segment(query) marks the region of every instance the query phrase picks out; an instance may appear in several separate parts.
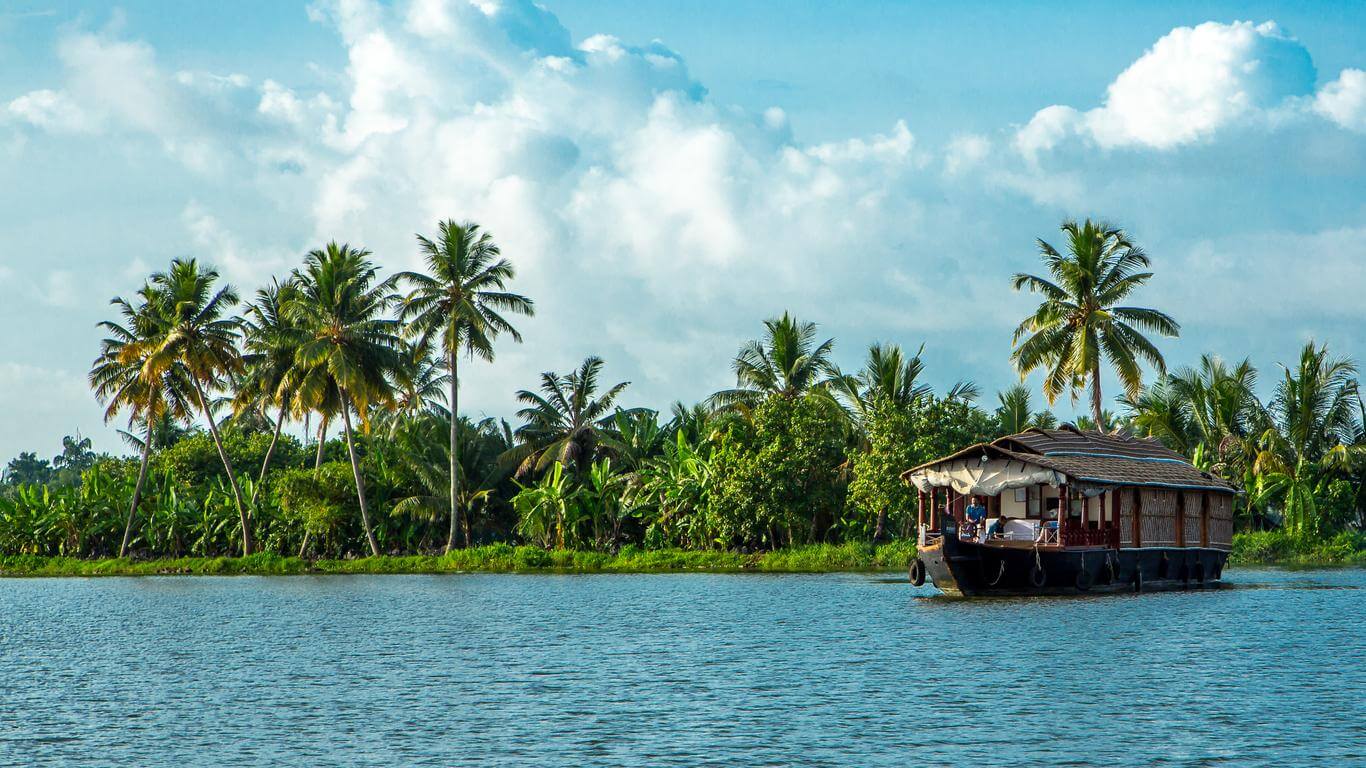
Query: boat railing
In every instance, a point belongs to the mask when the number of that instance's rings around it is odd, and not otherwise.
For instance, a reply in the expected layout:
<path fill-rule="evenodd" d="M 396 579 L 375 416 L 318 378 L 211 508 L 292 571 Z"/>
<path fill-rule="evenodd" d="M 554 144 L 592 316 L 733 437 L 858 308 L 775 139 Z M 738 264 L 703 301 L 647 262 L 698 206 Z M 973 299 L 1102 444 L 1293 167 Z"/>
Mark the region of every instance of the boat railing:
<path fill-rule="evenodd" d="M 1094 529 L 1072 526 L 1067 526 L 1062 533 L 1062 546 L 1105 546 L 1118 549 L 1119 543 L 1119 531 L 1117 527 L 1098 528 Z"/>

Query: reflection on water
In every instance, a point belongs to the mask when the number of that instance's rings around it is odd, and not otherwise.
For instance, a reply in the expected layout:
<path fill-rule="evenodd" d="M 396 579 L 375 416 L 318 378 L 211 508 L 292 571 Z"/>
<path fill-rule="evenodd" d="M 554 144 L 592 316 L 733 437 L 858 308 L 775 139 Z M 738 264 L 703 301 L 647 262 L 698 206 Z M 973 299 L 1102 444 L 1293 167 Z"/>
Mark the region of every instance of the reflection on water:
<path fill-rule="evenodd" d="M 945 600 L 886 576 L 467 576 L 0 580 L 0 764 L 657 765 L 1366 765 L 1363 571 L 1235 571 L 1228 589 L 1043 599 Z"/>

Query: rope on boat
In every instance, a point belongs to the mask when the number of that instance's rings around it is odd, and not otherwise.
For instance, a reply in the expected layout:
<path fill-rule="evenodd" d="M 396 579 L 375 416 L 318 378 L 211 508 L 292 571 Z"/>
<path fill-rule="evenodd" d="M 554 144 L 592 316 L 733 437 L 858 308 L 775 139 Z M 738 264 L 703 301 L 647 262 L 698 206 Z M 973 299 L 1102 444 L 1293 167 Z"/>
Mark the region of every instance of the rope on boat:
<path fill-rule="evenodd" d="M 1110 572 L 1110 581 L 1113 583 L 1117 578 L 1117 574 L 1115 564 L 1113 559 L 1111 553 L 1107 551 L 1106 556 L 1106 564 Z"/>
<path fill-rule="evenodd" d="M 1003 558 L 1000 562 L 1000 567 L 997 575 L 994 580 L 989 583 L 989 586 L 996 586 L 1002 578 L 1006 569 L 1006 562 Z"/>

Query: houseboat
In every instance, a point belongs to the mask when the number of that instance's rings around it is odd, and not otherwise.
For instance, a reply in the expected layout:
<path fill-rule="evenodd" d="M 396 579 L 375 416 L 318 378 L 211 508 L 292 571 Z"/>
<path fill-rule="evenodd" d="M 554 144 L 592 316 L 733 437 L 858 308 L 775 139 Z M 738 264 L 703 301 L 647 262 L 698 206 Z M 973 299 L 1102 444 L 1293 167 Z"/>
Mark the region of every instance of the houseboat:
<path fill-rule="evenodd" d="M 966 448 L 949 456 L 906 470 L 901 478 L 919 490 L 918 556 L 909 569 L 911 582 L 919 586 L 927 579 L 949 596 L 1061 594 L 1094 591 L 1136 591 L 1203 587 L 1219 582 L 1231 546 L 1233 499 L 1238 490 L 1224 479 L 1200 469 L 1156 441 L 1065 426 L 1055 430 L 1035 429 Z"/>

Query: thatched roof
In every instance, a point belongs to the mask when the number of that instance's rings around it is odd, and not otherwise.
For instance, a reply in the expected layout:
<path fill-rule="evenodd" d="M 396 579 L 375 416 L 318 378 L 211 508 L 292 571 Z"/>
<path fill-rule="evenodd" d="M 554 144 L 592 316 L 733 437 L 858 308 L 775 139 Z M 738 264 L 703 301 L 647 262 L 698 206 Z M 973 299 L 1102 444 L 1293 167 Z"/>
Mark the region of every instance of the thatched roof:
<path fill-rule="evenodd" d="M 916 471 L 947 463 L 974 454 L 1025 462 L 1064 474 L 1072 482 L 1102 485 L 1141 486 L 1237 493 L 1237 488 L 1220 477 L 1199 469 L 1183 457 L 1154 440 L 1090 430 L 1082 431 L 1068 424 L 1057 430 L 1033 429 L 986 443 L 970 446 L 951 455 L 913 468 L 902 474 L 903 480 Z"/>

